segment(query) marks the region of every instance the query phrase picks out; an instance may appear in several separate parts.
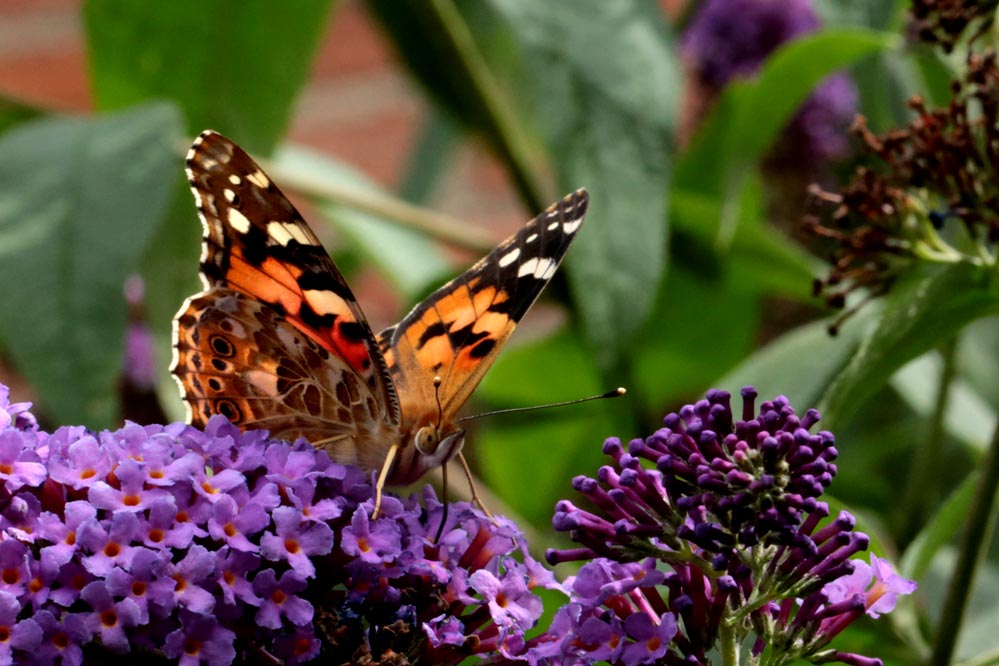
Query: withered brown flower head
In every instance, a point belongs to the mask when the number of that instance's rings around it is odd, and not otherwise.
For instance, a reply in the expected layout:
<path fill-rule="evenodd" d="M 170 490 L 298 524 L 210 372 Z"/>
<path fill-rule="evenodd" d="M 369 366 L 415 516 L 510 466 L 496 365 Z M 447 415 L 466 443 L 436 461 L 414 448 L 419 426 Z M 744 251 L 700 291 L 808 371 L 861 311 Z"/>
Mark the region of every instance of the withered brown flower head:
<path fill-rule="evenodd" d="M 920 97 L 911 98 L 908 105 L 917 115 L 906 127 L 878 135 L 869 130 L 863 117 L 858 117 L 853 129 L 878 168 L 859 167 L 841 193 L 831 193 L 812 187 L 816 201 L 837 206 L 824 222 L 812 214 L 803 222 L 808 232 L 834 240 L 830 273 L 824 280 L 816 280 L 815 290 L 831 307 L 843 307 L 847 294 L 856 289 L 867 288 L 875 296 L 887 290 L 901 269 L 913 260 L 956 261 L 967 256 L 947 243 L 939 233 L 951 219 L 959 222 L 969 243 L 994 243 L 999 241 L 999 72 L 995 52 L 969 56 L 964 80 L 953 84 L 953 96 L 947 108 L 930 109 Z"/>
<path fill-rule="evenodd" d="M 925 42 L 938 45 L 946 52 L 951 52 L 963 36 L 969 43 L 976 40 L 989 31 L 994 21 L 995 13 L 999 0 L 912 0 L 912 18 L 913 28 L 919 39 Z"/>

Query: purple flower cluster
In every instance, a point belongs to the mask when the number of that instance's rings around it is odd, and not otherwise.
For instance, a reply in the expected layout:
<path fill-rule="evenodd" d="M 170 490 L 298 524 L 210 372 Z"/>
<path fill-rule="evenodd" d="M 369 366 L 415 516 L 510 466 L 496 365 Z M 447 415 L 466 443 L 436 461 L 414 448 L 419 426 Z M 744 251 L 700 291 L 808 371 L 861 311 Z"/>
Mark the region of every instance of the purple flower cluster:
<path fill-rule="evenodd" d="M 678 631 L 676 615 L 668 610 L 661 595 L 647 593 L 663 583 L 666 576 L 657 569 L 655 560 L 650 558 L 642 562 L 622 563 L 599 558 L 584 565 L 577 575 L 567 580 L 565 585 L 570 595 L 570 602 L 559 609 L 545 635 L 536 640 L 527 654 L 529 664 L 540 666 L 554 666 L 560 664 L 589 664 L 608 661 L 613 664 L 675 663 L 676 653 L 669 648 Z"/>
<path fill-rule="evenodd" d="M 810 0 L 707 0 L 702 2 L 684 34 L 682 47 L 684 55 L 693 68 L 698 81 L 709 91 L 719 91 L 731 80 L 755 75 L 769 55 L 783 43 L 819 29 L 820 23 Z M 773 158 L 795 164 L 841 159 L 849 153 L 847 130 L 858 108 L 858 94 L 853 80 L 844 74 L 835 74 L 822 81 L 786 128 L 785 136 Z"/>
<path fill-rule="evenodd" d="M 529 646 L 525 634 L 540 618 L 543 604 L 535 592 L 538 588 L 561 589 L 550 572 L 529 556 L 523 536 L 513 524 L 500 517 L 495 523 L 467 502 L 451 503 L 440 541 L 434 541 L 445 511 L 428 485 L 421 505 L 415 496 L 403 501 L 390 496 L 383 497 L 382 514 L 372 523 L 369 518 L 372 503 L 366 502 L 343 529 L 331 562 L 320 571 L 316 588 L 326 590 L 319 602 L 327 616 L 316 620 L 325 641 L 336 648 L 336 652 L 370 664 L 395 664 L 390 655 L 406 654 L 412 663 L 457 664 L 473 654 L 492 654 L 502 659 L 519 660 Z"/>
<path fill-rule="evenodd" d="M 318 656 L 344 662 L 393 663 L 392 654 L 408 654 L 426 663 L 458 663 L 469 654 L 499 652 L 512 657 L 526 649 L 524 634 L 540 617 L 541 601 L 531 590 L 538 586 L 557 587 L 550 574 L 527 556 L 522 536 L 509 522 L 496 525 L 466 504 L 453 505 L 439 544 L 433 538 L 445 512 L 428 490 L 425 509 L 414 499 L 385 498 L 383 515 L 372 522 L 372 485 L 366 472 L 336 464 L 308 445 L 269 441 L 262 432 L 243 433 L 223 419 L 213 419 L 204 432 L 183 424 L 138 426 L 94 433 L 80 427 L 64 427 L 51 434 L 40 432 L 26 404 L 9 404 L 7 388 L 0 386 L 0 651 L 0 661 L 76 664 L 107 661 L 111 654 L 151 654 L 184 664 L 300 663 Z"/>
<path fill-rule="evenodd" d="M 682 47 L 685 57 L 692 62 L 702 83 L 714 89 L 720 89 L 733 78 L 745 78 L 755 74 L 769 55 L 780 45 L 802 35 L 818 30 L 821 25 L 810 0 L 706 0 L 698 5 L 697 11 L 683 35 Z"/>
<path fill-rule="evenodd" d="M 543 664 L 586 663 L 605 658 L 615 664 L 708 664 L 708 654 L 725 638 L 730 644 L 747 640 L 753 655 L 780 655 L 782 664 L 800 658 L 870 666 L 879 660 L 824 649 L 831 639 L 864 612 L 874 617 L 893 608 L 897 595 L 911 593 L 916 585 L 895 575 L 885 561 L 872 556 L 871 565 L 849 559 L 868 547 L 868 536 L 854 531 L 855 520 L 845 511 L 830 521 L 828 505 L 818 500 L 836 473 L 834 437 L 828 432 L 809 433 L 820 417 L 814 409 L 798 418 L 784 397 L 762 403 L 757 414 L 755 389 L 745 388 L 741 420 L 735 421 L 727 392 L 711 391 L 704 400 L 665 416 L 664 427 L 645 439 L 632 440 L 626 452 L 617 438 L 608 439 L 604 448 L 615 464 L 602 467 L 595 478 L 577 477 L 572 485 L 588 499 L 594 510 L 585 510 L 564 499 L 557 505 L 554 524 L 582 547 L 547 552 L 549 563 L 590 559 L 575 580 L 567 582 L 571 602 L 557 614 L 556 622 L 574 626 L 576 640 L 542 640 L 533 651 Z"/>

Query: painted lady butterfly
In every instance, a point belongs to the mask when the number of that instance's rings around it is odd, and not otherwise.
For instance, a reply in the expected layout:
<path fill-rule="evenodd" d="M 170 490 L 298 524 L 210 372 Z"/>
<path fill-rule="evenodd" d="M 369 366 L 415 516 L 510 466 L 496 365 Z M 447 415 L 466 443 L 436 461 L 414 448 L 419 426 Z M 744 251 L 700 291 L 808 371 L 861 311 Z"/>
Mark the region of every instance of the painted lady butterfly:
<path fill-rule="evenodd" d="M 212 415 L 221 414 L 241 428 L 268 429 L 273 437 L 292 440 L 302 436 L 336 460 L 383 472 L 378 483 L 378 499 L 384 485 L 405 485 L 460 454 L 465 433 L 454 419 L 514 329 L 554 273 L 583 220 L 588 201 L 587 191 L 579 189 L 548 209 L 466 271 L 418 304 L 402 321 L 375 336 L 341 273 L 297 210 L 253 160 L 228 138 L 206 130 L 194 143 L 187 157 L 187 175 L 204 228 L 200 273 L 205 290 L 187 299 L 174 320 L 174 360 L 171 367 L 195 425 L 203 426 Z"/>

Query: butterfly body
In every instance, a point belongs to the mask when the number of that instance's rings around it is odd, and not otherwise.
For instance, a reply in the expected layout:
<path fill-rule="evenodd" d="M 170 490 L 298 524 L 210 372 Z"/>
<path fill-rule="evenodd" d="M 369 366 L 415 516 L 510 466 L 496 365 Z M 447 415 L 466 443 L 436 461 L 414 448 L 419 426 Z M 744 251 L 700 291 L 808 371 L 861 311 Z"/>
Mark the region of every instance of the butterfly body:
<path fill-rule="evenodd" d="M 171 367 L 190 412 L 190 422 L 203 426 L 212 415 L 221 414 L 243 429 L 267 429 L 273 437 L 291 440 L 303 437 L 338 461 L 376 471 L 389 460 L 383 479 L 389 485 L 407 485 L 459 453 L 465 436 L 455 417 L 520 320 L 554 272 L 581 222 L 588 198 L 582 189 L 549 208 L 461 275 L 437 290 L 397 324 L 375 336 L 340 271 L 292 204 L 244 151 L 223 136 L 207 130 L 195 142 L 187 158 L 187 172 L 205 230 L 200 270 L 205 290 L 186 300 L 174 322 L 174 361 Z"/>

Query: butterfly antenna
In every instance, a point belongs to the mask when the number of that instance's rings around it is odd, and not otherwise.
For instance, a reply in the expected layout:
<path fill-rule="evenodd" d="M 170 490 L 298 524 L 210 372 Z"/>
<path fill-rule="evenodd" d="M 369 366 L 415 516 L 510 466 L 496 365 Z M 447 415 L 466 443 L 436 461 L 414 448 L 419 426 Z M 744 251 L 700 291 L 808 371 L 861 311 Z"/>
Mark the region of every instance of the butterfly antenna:
<path fill-rule="evenodd" d="M 447 484 L 447 462 L 446 460 L 441 464 L 442 476 L 442 512 L 441 521 L 434 542 L 439 543 L 441 537 L 448 517 Z M 437 374 L 433 379 L 435 398 L 438 410 L 438 415 L 437 424 L 438 430 L 443 422 L 443 410 L 440 398 L 440 388 L 442 384 L 442 378 Z"/>
<path fill-rule="evenodd" d="M 438 375 L 433 378 L 433 383 L 435 394 L 435 399 L 438 410 L 438 416 L 437 423 L 438 429 L 443 422 L 443 410 L 440 398 L 440 390 L 442 383 L 442 378 Z"/>
<path fill-rule="evenodd" d="M 476 419 L 483 417 L 496 415 L 531 411 L 573 405 L 596 400 L 620 397 L 626 394 L 626 388 L 620 387 L 613 390 L 597 395 L 565 401 L 540 405 L 502 409 L 473 415 L 465 416 L 455 420 L 461 422 Z"/>

